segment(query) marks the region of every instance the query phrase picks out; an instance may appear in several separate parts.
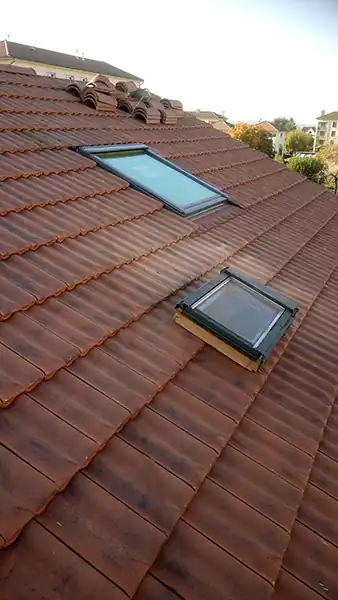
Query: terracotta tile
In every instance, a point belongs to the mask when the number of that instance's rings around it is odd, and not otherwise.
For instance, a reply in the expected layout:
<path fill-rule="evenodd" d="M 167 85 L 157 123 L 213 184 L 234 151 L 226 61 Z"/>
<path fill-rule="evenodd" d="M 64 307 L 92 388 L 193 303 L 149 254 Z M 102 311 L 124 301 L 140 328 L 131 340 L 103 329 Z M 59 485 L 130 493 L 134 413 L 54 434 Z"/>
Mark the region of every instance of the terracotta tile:
<path fill-rule="evenodd" d="M 2 553 L 0 564 L 0 573 L 2 600 L 44 600 L 73 600 L 78 597 L 84 600 L 92 600 L 93 596 L 102 600 L 126 600 L 127 596 L 110 581 L 37 523 L 34 522 L 27 526 L 19 539 Z"/>
<path fill-rule="evenodd" d="M 337 500 L 338 500 L 338 463 L 321 452 L 318 452 L 311 472 L 310 479 L 311 483 Z"/>
<path fill-rule="evenodd" d="M 232 434 L 235 428 L 235 423 L 224 415 L 198 399 L 173 383 L 169 383 L 162 392 L 157 395 L 151 404 L 150 408 L 167 419 L 186 431 L 218 452 L 222 450 Z"/>
<path fill-rule="evenodd" d="M 85 285 L 80 285 L 75 289 L 60 296 L 60 301 L 93 321 L 95 321 L 107 331 L 107 335 L 115 332 L 121 327 L 129 323 L 133 317 L 132 313 L 128 306 L 123 305 L 120 301 L 113 296 L 109 297 L 97 289 L 96 282 L 90 282 Z"/>
<path fill-rule="evenodd" d="M 106 338 L 107 334 L 105 329 L 93 321 L 54 298 L 51 298 L 43 303 L 43 305 L 33 307 L 27 314 L 31 319 L 43 326 L 61 338 L 65 340 L 77 348 L 81 354 L 86 354 L 91 347 L 102 342 Z"/>
<path fill-rule="evenodd" d="M 108 354 L 155 383 L 160 388 L 166 384 L 168 380 L 174 376 L 180 367 L 176 361 L 136 337 L 127 329 L 122 331 L 112 338 L 108 339 L 100 348 Z"/>
<path fill-rule="evenodd" d="M 211 479 L 253 508 L 290 532 L 292 528 L 302 496 L 302 490 L 294 486 L 240 452 L 228 445 L 223 452 L 221 456 L 216 462 L 209 475 Z"/>
<path fill-rule="evenodd" d="M 293 446 L 247 418 L 244 418 L 231 441 L 231 446 L 235 448 L 297 487 L 303 490 L 309 477 L 313 460 L 309 455 L 302 452 Z"/>
<path fill-rule="evenodd" d="M 291 575 L 286 571 L 282 569 L 280 573 L 279 577 L 273 597 L 272 596 L 273 600 L 320 600 L 321 596 L 320 596 L 306 585 Z"/>
<path fill-rule="evenodd" d="M 0 534 L 5 539 L 6 543 L 11 543 L 24 527 L 45 504 L 48 499 L 55 493 L 56 489 L 55 483 L 49 479 L 25 462 L 2 445 L 0 447 L 0 464 L 1 500 Z"/>
<path fill-rule="evenodd" d="M 306 452 L 314 458 L 321 438 L 324 430 L 324 425 L 314 425 L 294 412 L 289 410 L 265 397 L 264 393 L 255 400 L 248 413 L 249 418 L 298 448 L 304 452 Z"/>
<path fill-rule="evenodd" d="M 19 288 L 35 297 L 37 301 L 41 301 L 50 296 L 59 293 L 66 288 L 64 281 L 53 276 L 49 273 L 34 265 L 33 258 L 36 258 L 36 253 L 28 253 L 23 256 L 12 256 L 7 261 L 2 264 L 2 277 Z"/>
<path fill-rule="evenodd" d="M 272 590 L 271 586 L 259 576 L 239 562 L 229 554 L 203 536 L 188 525 L 181 522 L 161 553 L 152 570 L 156 578 L 157 578 L 180 596 L 187 599 L 202 600 L 232 600 L 237 597 L 243 600 L 270 600 Z"/>
<path fill-rule="evenodd" d="M 115 436 L 108 443 L 105 449 L 96 456 L 84 473 L 88 477 L 97 483 L 107 491 L 158 528 L 169 534 L 191 500 L 193 492 L 189 486 L 133 447 Z"/>
<path fill-rule="evenodd" d="M 305 491 L 303 498 L 297 517 L 298 521 L 302 523 L 333 544 L 338 546 L 338 500 L 334 499 L 322 491 L 312 485 L 308 485 Z"/>
<path fill-rule="evenodd" d="M 184 516 L 184 521 L 189 524 L 257 573 L 274 584 L 277 578 L 285 551 L 289 541 L 289 535 L 277 525 L 273 523 L 268 519 L 213 482 L 207 480 L 202 485 L 196 497 L 191 504 Z"/>
<path fill-rule="evenodd" d="M 338 427 L 334 426 L 330 426 L 330 421 L 329 421 L 324 434 L 320 447 L 321 452 L 330 458 L 338 462 L 338 454 L 337 439 Z"/>
<path fill-rule="evenodd" d="M 14 404 L 1 415 L 1 441 L 5 446 L 30 465 L 60 486 L 73 476 L 82 466 L 88 463 L 91 458 L 98 450 L 97 444 L 27 396 L 23 395 L 18 398 Z"/>
<path fill-rule="evenodd" d="M 94 440 L 100 445 L 115 433 L 126 421 L 129 417 L 129 412 L 119 404 L 62 368 L 50 381 L 43 382 L 28 394 L 34 400 L 72 426 Z"/>
<path fill-rule="evenodd" d="M 174 592 L 170 590 L 156 579 L 150 575 L 147 575 L 144 579 L 140 587 L 135 596 L 135 600 L 176 600 L 179 598 Z"/>
<path fill-rule="evenodd" d="M 338 582 L 336 574 L 338 559 L 338 548 L 334 546 L 318 535 L 299 523 L 296 523 L 292 533 L 291 542 L 284 560 L 284 568 L 311 588 L 323 597 L 329 600 L 335 600 L 338 595 Z"/>
<path fill-rule="evenodd" d="M 157 391 L 156 385 L 151 382 L 104 352 L 98 349 L 94 349 L 84 358 L 78 359 L 74 364 L 69 367 L 69 371 L 81 379 L 124 407 L 132 414 L 138 411 L 142 406 L 150 401 Z"/>
<path fill-rule="evenodd" d="M 65 491 L 55 499 L 38 519 L 50 532 L 54 534 L 71 549 L 81 556 L 97 570 L 120 587 L 130 596 L 134 594 L 147 571 L 155 559 L 165 539 L 164 534 L 154 527 L 108 493 L 80 473 L 71 483 Z"/>
<path fill-rule="evenodd" d="M 1 343 L 0 344 L 1 373 L 0 384 L 0 407 L 10 403 L 15 397 L 19 395 L 22 390 L 31 390 L 37 383 L 43 379 L 44 373 L 40 370 Z"/>
<path fill-rule="evenodd" d="M 126 426 L 119 435 L 126 441 L 195 488 L 197 488 L 208 472 L 216 456 L 215 452 L 175 425 L 147 408 L 144 408 L 140 415 Z"/>
<path fill-rule="evenodd" d="M 176 384 L 183 389 L 232 419 L 236 422 L 239 422 L 252 400 L 248 394 L 239 387 L 231 384 L 220 375 L 216 375 L 200 366 L 196 360 L 190 362 L 184 370 L 179 374 L 175 380 Z M 232 361 L 224 357 L 226 371 L 231 371 L 232 367 Z"/>
<path fill-rule="evenodd" d="M 36 302 L 36 298 L 31 294 L 22 289 L 4 278 L 0 277 L 0 287 L 2 291 L 0 299 L 0 317 L 5 318 L 9 317 L 15 311 L 28 308 Z"/>
<path fill-rule="evenodd" d="M 52 375 L 55 371 L 71 362 L 79 354 L 79 350 L 36 322 L 31 320 L 26 314 L 16 314 L 10 320 L 3 323 L 1 327 L 0 339 L 5 345 L 43 371 L 47 377 Z"/>

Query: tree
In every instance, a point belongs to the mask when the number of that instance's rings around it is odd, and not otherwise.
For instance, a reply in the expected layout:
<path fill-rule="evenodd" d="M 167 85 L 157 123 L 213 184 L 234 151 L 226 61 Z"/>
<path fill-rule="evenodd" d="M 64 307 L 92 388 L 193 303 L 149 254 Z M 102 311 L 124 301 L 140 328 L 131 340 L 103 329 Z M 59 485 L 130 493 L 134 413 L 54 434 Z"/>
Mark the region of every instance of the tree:
<path fill-rule="evenodd" d="M 324 160 L 327 166 L 327 181 L 328 187 L 332 188 L 337 195 L 338 191 L 338 145 L 332 145 L 326 146 L 320 150 L 319 155 L 322 160 Z"/>
<path fill-rule="evenodd" d="M 306 176 L 310 180 L 320 184 L 324 184 L 326 180 L 327 174 L 327 167 L 324 160 L 319 156 L 312 157 L 300 158 L 293 156 L 288 160 L 287 167 L 292 170 L 296 171 Z"/>
<path fill-rule="evenodd" d="M 234 126 L 228 133 L 234 138 L 243 142 L 247 143 L 250 147 L 261 151 L 266 154 L 270 157 L 274 157 L 274 153 L 271 134 L 256 125 L 249 125 L 241 123 Z"/>
<path fill-rule="evenodd" d="M 292 117 L 288 118 L 284 117 L 276 117 L 272 123 L 279 131 L 284 131 L 286 132 L 291 131 L 296 129 L 296 124 L 293 118 Z"/>
<path fill-rule="evenodd" d="M 312 151 L 314 142 L 312 136 L 301 131 L 297 130 L 292 130 L 294 131 L 289 131 L 286 135 L 285 144 L 285 148 L 287 153 L 303 152 Z"/>

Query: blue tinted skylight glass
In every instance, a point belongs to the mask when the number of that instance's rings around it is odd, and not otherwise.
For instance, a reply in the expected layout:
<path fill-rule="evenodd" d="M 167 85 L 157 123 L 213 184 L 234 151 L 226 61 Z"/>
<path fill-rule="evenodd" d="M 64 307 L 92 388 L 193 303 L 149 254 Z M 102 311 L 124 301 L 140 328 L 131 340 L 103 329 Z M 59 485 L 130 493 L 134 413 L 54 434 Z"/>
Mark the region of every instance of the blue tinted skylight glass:
<path fill-rule="evenodd" d="M 194 212 L 208 206 L 212 206 L 216 203 L 224 202 L 224 197 L 219 193 L 210 189 L 201 182 L 195 180 L 168 164 L 145 152 L 123 152 L 96 153 L 97 157 L 132 183 L 138 185 L 164 202 L 175 208 L 180 212 L 187 213 Z"/>

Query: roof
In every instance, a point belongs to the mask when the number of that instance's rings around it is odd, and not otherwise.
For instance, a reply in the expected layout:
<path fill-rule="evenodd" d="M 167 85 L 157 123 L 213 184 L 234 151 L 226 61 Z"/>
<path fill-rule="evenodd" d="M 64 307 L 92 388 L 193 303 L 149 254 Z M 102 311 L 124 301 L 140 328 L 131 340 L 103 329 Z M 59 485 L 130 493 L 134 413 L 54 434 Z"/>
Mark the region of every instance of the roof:
<path fill-rule="evenodd" d="M 203 121 L 216 121 L 221 120 L 225 122 L 227 122 L 227 120 L 225 116 L 211 111 L 204 111 L 199 110 L 195 111 L 191 111 L 190 114 Z"/>
<path fill-rule="evenodd" d="M 337 120 L 338 122 L 338 111 L 333 111 L 333 112 L 322 115 L 318 117 L 317 116 L 317 120 L 324 121 L 328 121 Z"/>
<path fill-rule="evenodd" d="M 267 121 L 261 121 L 255 124 L 255 125 L 262 128 L 263 129 L 268 132 L 271 133 L 276 134 L 274 133 L 279 133 L 279 129 L 272 124 L 271 122 Z"/>
<path fill-rule="evenodd" d="M 1 411 L 0 475 L 1 479 L 0 556 L 1 600 L 93 600 L 319 600 L 337 600 L 338 528 L 338 378 L 337 363 L 338 341 L 338 204 L 335 195 L 186 113 L 175 127 L 145 124 L 119 111 L 112 116 L 87 107 L 65 92 L 66 81 L 0 71 L 1 287 L 1 398 L 8 403 Z M 300 306 L 295 321 L 260 371 L 252 374 L 173 323 L 174 306 L 185 294 L 216 275 L 223 266 L 231 266 L 275 288 Z M 186 220 L 167 211 L 160 202 L 130 188 L 128 184 L 70 149 L 78 144 L 142 143 L 226 192 L 233 203 L 196 220 Z"/>
<path fill-rule="evenodd" d="M 302 132 L 306 133 L 310 131 L 314 131 L 315 133 L 316 128 L 315 124 L 314 126 L 305 126 L 301 127 L 301 131 L 304 131 Z"/>
<path fill-rule="evenodd" d="M 92 73 L 99 73 L 115 77 L 126 79 L 130 79 L 142 82 L 144 79 L 117 68 L 108 63 L 83 57 L 63 53 L 28 45 L 18 43 L 7 40 L 0 42 L 0 56 L 7 56 L 16 59 L 32 62 L 46 64 L 64 68 L 85 71 Z"/>

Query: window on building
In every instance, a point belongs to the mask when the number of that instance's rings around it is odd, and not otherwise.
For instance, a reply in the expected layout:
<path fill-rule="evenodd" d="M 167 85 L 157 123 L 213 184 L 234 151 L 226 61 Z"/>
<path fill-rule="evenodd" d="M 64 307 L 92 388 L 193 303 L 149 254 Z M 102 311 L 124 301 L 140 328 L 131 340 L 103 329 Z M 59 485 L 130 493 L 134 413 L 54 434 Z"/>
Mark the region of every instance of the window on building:
<path fill-rule="evenodd" d="M 331 134 L 332 137 L 336 136 L 336 131 L 332 131 Z"/>
<path fill-rule="evenodd" d="M 333 122 L 332 125 L 333 128 L 336 128 L 337 126 L 337 122 Z"/>
<path fill-rule="evenodd" d="M 192 215 L 220 205 L 228 200 L 226 195 L 217 189 L 185 171 L 151 151 L 146 145 L 120 146 L 77 148 L 79 152 L 94 160 L 103 168 L 127 180 L 131 186 L 159 199 L 171 210 L 183 216 Z"/>
<path fill-rule="evenodd" d="M 216 279 L 204 285 L 177 304 L 175 318 L 176 322 L 184 327 L 237 362 L 252 370 L 257 370 L 262 361 L 269 355 L 291 322 L 298 309 L 295 303 L 282 297 L 279 293 L 246 277 L 231 269 L 225 269 Z"/>

